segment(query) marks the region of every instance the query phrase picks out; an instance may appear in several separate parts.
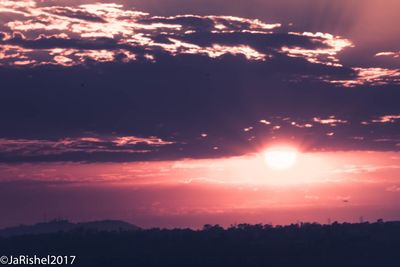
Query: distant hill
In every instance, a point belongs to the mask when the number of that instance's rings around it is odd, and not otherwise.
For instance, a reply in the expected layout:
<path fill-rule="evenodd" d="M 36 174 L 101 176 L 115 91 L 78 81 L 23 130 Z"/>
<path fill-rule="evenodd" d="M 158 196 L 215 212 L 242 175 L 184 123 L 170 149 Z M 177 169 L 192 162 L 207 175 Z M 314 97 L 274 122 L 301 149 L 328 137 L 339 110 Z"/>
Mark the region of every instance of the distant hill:
<path fill-rule="evenodd" d="M 90 222 L 73 223 L 66 220 L 51 220 L 53 221 L 39 223 L 31 225 L 22 225 L 14 227 L 5 228 L 0 230 L 0 236 L 7 237 L 11 236 L 30 235 L 63 232 L 67 232 L 79 230 L 90 231 L 110 232 L 121 231 L 132 231 L 142 229 L 137 226 L 123 221 L 113 220 L 94 221 Z"/>

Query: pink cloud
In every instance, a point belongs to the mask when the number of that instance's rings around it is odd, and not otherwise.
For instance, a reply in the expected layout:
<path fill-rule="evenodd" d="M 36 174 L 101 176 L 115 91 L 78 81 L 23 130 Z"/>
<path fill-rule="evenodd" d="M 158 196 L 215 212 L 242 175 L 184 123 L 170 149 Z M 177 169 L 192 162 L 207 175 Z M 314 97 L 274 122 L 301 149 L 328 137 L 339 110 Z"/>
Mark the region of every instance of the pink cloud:
<path fill-rule="evenodd" d="M 215 44 L 208 47 L 203 47 L 170 38 L 171 44 L 159 43 L 152 38 L 162 31 L 172 36 L 183 31 L 184 25 L 168 22 L 169 20 L 184 18 L 210 19 L 226 28 L 235 23 L 242 23 L 252 30 L 268 31 L 280 26 L 280 24 L 267 24 L 257 20 L 226 16 L 207 16 L 185 15 L 170 17 L 152 17 L 147 13 L 134 10 L 126 9 L 121 4 L 105 3 L 89 4 L 72 7 L 51 6 L 43 7 L 37 6 L 35 1 L 1 1 L 0 6 L 0 12 L 17 11 L 24 15 L 24 19 L 16 19 L 5 23 L 10 32 L 23 32 L 21 41 L 40 41 L 51 36 L 67 40 L 78 39 L 91 41 L 95 38 L 110 38 L 116 40 L 116 45 L 130 47 L 143 46 L 149 50 L 161 48 L 173 54 L 183 53 L 192 54 L 202 54 L 214 58 L 227 54 L 242 54 L 249 60 L 264 60 L 267 56 L 245 45 L 230 46 Z M 114 61 L 117 55 L 124 54 L 126 61 L 136 60 L 136 55 L 128 49 L 105 49 L 101 50 L 57 48 L 52 49 L 40 48 L 33 50 L 25 50 L 20 46 L 16 46 L 20 54 L 29 59 L 23 62 L 31 62 L 31 65 L 44 64 L 56 64 L 67 66 L 82 64 L 88 59 L 100 62 Z M 41 50 L 42 54 L 47 53 L 50 58 L 40 60 L 35 59 L 37 50 Z M 8 58 L 2 58 L 0 64 L 14 64 L 10 54 Z M 6 36 L 2 39 L 6 42 L 11 41 L 13 37 Z M 150 22 L 161 18 L 167 22 Z M 216 31 L 225 32 L 217 27 Z M 149 53 L 146 57 L 154 57 Z M 149 22 L 142 22 L 147 19 Z"/>
<path fill-rule="evenodd" d="M 400 58 L 400 51 L 396 52 L 380 52 L 375 55 L 377 57 L 385 57 Z"/>
<path fill-rule="evenodd" d="M 112 3 L 98 3 L 66 7 L 57 5 L 55 1 L 53 6 L 41 6 L 32 0 L 0 1 L 0 13 L 14 13 L 15 15 L 7 18 L 3 27 L 0 65 L 27 67 L 43 65 L 57 65 L 67 67 L 86 64 L 90 62 L 130 62 L 138 60 L 157 61 L 157 53 L 162 51 L 175 56 L 186 54 L 202 55 L 211 58 L 219 58 L 225 55 L 243 56 L 249 61 L 267 61 L 272 58 L 283 55 L 305 59 L 312 64 L 325 65 L 332 68 L 343 68 L 338 55 L 343 51 L 354 46 L 352 41 L 343 37 L 321 32 L 291 32 L 285 33 L 287 40 L 306 39 L 311 45 L 290 45 L 284 42 L 276 47 L 255 48 L 248 39 L 255 37 L 275 38 L 281 24 L 264 22 L 257 19 L 250 19 L 232 16 L 199 15 L 153 16 L 149 13 L 127 8 L 120 4 Z M 396 84 L 400 83 L 400 70 L 380 68 L 355 68 L 347 68 L 356 74 L 346 79 L 339 79 L 328 76 L 316 77 L 317 80 L 348 87 L 352 87 L 366 84 L 371 85 Z M 197 44 L 192 35 L 206 32 L 211 39 L 207 44 Z M 227 42 L 215 37 L 219 35 L 222 37 L 227 35 L 244 36 L 233 43 Z M 209 24 L 209 28 L 204 28 L 186 21 L 201 21 Z M 375 55 L 398 57 L 398 52 L 382 52 Z M 159 36 L 163 36 L 164 41 L 160 41 Z M 305 76 L 298 79 L 311 77 Z"/>
<path fill-rule="evenodd" d="M 400 69 L 374 68 L 354 68 L 357 74 L 356 79 L 340 80 L 332 80 L 328 82 L 335 84 L 339 84 L 346 87 L 352 87 L 365 84 L 377 86 L 378 85 L 384 85 L 389 83 L 400 84 Z"/>
<path fill-rule="evenodd" d="M 398 120 L 400 120 L 400 115 L 384 115 L 386 116 L 382 116 L 377 119 L 372 120 L 372 122 L 381 123 L 393 123 L 397 121 Z"/>
<path fill-rule="evenodd" d="M 120 153 L 144 153 L 151 152 L 152 148 L 162 146 L 174 144 L 174 142 L 164 140 L 153 136 L 146 138 L 132 136 L 114 137 L 106 137 L 90 137 L 70 138 L 66 138 L 55 140 L 23 139 L 0 139 L 0 153 L 11 153 L 28 156 L 47 155 L 57 155 L 65 153 L 75 152 L 92 153 L 97 152 Z M 133 146 L 143 143 L 149 147 L 146 149 L 140 148 L 139 150 Z"/>
<path fill-rule="evenodd" d="M 386 191 L 391 192 L 400 192 L 400 186 L 396 185 L 393 185 L 388 187 L 387 186 Z"/>
<path fill-rule="evenodd" d="M 311 49 L 307 49 L 300 47 L 291 47 L 285 46 L 281 48 L 281 51 L 293 57 L 301 57 L 306 58 L 309 62 L 314 63 L 326 64 L 326 65 L 339 67 L 343 66 L 339 62 L 337 56 L 340 52 L 346 48 L 352 47 L 354 46 L 350 40 L 343 38 L 339 36 L 334 36 L 328 33 L 323 33 L 319 32 L 315 33 L 306 32 L 302 33 L 291 32 L 291 34 L 296 35 L 303 36 L 322 41 L 322 43 L 326 45 L 326 48 Z"/>
<path fill-rule="evenodd" d="M 118 146 L 130 145 L 134 145 L 142 143 L 153 146 L 161 146 L 165 145 L 174 144 L 174 142 L 169 141 L 165 141 L 160 138 L 152 136 L 147 138 L 143 138 L 132 136 L 124 136 L 122 137 L 118 137 L 113 139 L 112 142 L 116 144 Z"/>
<path fill-rule="evenodd" d="M 344 124 L 348 123 L 348 121 L 341 119 L 339 119 L 334 116 L 330 116 L 329 118 L 324 119 L 317 117 L 313 118 L 313 121 L 320 124 L 327 125 L 334 127 L 338 125 L 339 124 Z"/>

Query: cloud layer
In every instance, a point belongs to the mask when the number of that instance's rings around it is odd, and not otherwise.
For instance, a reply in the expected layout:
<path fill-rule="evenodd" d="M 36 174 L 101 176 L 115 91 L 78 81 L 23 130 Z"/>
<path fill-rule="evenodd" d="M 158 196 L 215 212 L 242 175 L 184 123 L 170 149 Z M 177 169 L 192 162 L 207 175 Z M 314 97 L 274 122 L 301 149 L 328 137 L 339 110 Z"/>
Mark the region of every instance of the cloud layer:
<path fill-rule="evenodd" d="M 30 0 L 26 1 L 1 1 L 0 12 L 6 15 L 2 20 L 4 24 L 0 35 L 2 47 L 0 64 L 7 66 L 28 66 L 53 65 L 70 66 L 86 64 L 90 62 L 111 62 L 115 61 L 128 62 L 138 60 L 157 61 L 160 54 L 165 53 L 172 55 L 194 54 L 217 58 L 227 54 L 244 56 L 248 60 L 258 60 L 263 61 L 273 58 L 298 57 L 315 64 L 322 64 L 339 68 L 342 67 L 337 56 L 342 50 L 354 46 L 350 40 L 326 33 L 291 32 L 280 24 L 268 24 L 259 20 L 228 16 L 215 16 L 181 15 L 167 17 L 153 16 L 147 13 L 125 8 L 122 4 L 105 3 L 87 4 L 69 7 L 52 5 L 38 6 L 37 1 Z M 376 83 L 397 82 L 400 75 L 399 70 L 352 68 L 353 76 L 335 80 L 329 75 L 322 80 L 350 86 L 367 83 Z"/>
<path fill-rule="evenodd" d="M 40 4 L 35 1 L 0 1 L 0 76 L 3 85 L 0 91 L 0 160 L 4 162 L 33 161 L 121 161 L 194 157 L 218 157 L 257 152 L 268 144 L 276 142 L 292 142 L 306 150 L 400 150 L 399 128 L 400 70 L 380 67 L 345 66 L 339 55 L 357 45 L 347 38 L 327 33 L 297 32 L 291 26 L 232 16 L 194 15 L 157 16 L 111 3 L 72 5 Z M 396 52 L 381 52 L 376 57 L 397 56 Z"/>

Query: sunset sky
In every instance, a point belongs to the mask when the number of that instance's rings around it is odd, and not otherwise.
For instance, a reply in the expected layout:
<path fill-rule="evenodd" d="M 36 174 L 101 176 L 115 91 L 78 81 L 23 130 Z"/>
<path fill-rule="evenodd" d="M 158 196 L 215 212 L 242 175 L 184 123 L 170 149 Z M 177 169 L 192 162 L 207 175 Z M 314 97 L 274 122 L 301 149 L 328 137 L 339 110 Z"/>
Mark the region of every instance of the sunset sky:
<path fill-rule="evenodd" d="M 228 225 L 241 222 L 283 224 L 307 221 L 326 223 L 330 221 L 389 220 L 400 220 L 400 20 L 398 16 L 400 2 L 396 0 L 230 0 L 187 1 L 183 0 L 132 0 L 104 2 L 85 0 L 0 0 L 0 215 L 0 227 L 59 218 L 81 221 L 108 219 L 120 219 L 145 227 L 200 227 L 205 223 Z"/>

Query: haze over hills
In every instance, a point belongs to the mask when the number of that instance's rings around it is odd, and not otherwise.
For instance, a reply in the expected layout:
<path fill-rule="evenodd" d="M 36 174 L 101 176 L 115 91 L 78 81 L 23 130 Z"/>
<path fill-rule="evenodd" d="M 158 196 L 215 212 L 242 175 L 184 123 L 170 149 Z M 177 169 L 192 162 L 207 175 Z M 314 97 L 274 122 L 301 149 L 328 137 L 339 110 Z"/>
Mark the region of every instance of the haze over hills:
<path fill-rule="evenodd" d="M 52 233 L 65 232 L 69 232 L 77 230 L 92 231 L 108 232 L 121 231 L 132 231 L 142 229 L 137 226 L 123 221 L 113 220 L 107 220 L 86 222 L 74 223 L 64 220 L 56 219 L 51 221 L 38 223 L 31 225 L 20 225 L 18 226 L 5 228 L 0 230 L 0 236 L 7 237 L 11 236 L 30 235 L 35 235 Z"/>

